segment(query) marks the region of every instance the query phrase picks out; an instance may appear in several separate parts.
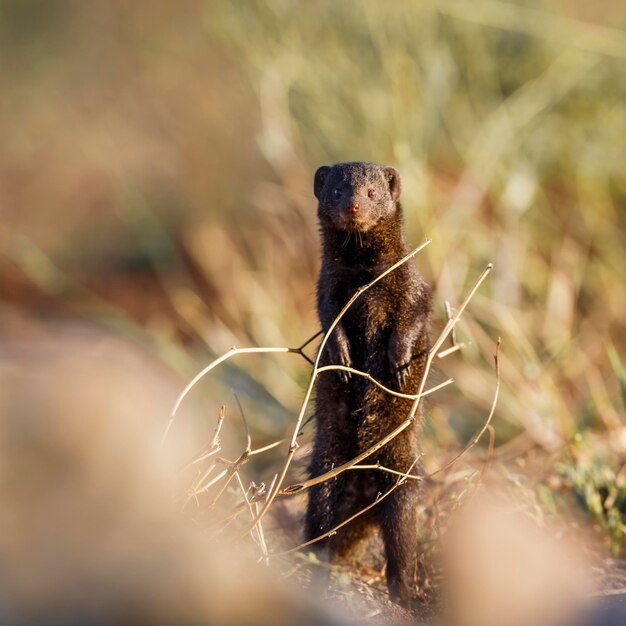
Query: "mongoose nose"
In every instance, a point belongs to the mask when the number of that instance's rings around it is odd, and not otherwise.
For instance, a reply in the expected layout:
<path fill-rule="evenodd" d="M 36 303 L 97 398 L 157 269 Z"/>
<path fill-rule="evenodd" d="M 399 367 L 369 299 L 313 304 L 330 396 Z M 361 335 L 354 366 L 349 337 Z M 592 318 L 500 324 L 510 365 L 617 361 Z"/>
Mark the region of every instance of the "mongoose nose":
<path fill-rule="evenodd" d="M 347 206 L 347 211 L 350 213 L 354 213 L 358 212 L 359 208 L 359 207 L 358 203 L 352 203 Z"/>

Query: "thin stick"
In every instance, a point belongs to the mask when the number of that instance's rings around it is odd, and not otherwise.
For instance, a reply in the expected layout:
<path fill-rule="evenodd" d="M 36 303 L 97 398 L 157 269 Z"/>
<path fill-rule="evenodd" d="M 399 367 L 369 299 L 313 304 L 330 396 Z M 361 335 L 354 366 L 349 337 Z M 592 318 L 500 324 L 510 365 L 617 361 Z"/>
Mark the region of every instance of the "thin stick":
<path fill-rule="evenodd" d="M 256 502 L 253 504 L 249 499 L 247 491 L 244 486 L 239 472 L 235 471 L 235 476 L 243 496 L 245 502 L 249 510 L 252 520 L 254 520 L 258 511 L 258 506 Z M 268 554 L 267 547 L 261 525 L 259 524 L 254 531 L 250 531 L 254 540 L 254 532 L 257 532 L 257 542 L 262 554 L 262 558 L 266 560 L 267 564 Z"/>
<path fill-rule="evenodd" d="M 446 316 L 446 320 L 449 321 L 452 317 L 452 311 L 450 303 L 447 299 L 444 303 L 445 310 Z M 451 335 L 451 340 L 452 346 L 456 346 L 457 344 L 456 337 L 456 333 L 455 329 L 453 329 Z"/>
<path fill-rule="evenodd" d="M 168 422 L 161 438 L 161 446 L 163 446 L 175 419 L 178 409 L 187 395 L 196 384 L 201 379 L 218 365 L 236 355 L 242 354 L 261 353 L 284 353 L 295 352 L 298 350 L 285 347 L 272 347 L 264 348 L 260 347 L 252 348 L 237 348 L 233 347 L 223 355 L 212 362 L 199 372 L 185 388 L 178 397 L 173 408 Z"/>
<path fill-rule="evenodd" d="M 192 493 L 193 496 L 196 496 L 207 491 L 211 486 L 217 482 L 222 478 L 228 474 L 228 468 L 226 468 L 215 477 L 206 485 L 193 490 Z"/>
<path fill-rule="evenodd" d="M 495 445 L 495 430 L 494 426 L 490 424 L 488 427 L 489 435 L 489 440 L 487 453 L 482 472 L 484 474 L 488 466 L 492 459 Z"/>
<path fill-rule="evenodd" d="M 414 400 L 417 398 L 417 394 L 406 394 L 392 390 L 381 383 L 369 374 L 369 373 L 346 366 L 336 365 L 329 365 L 318 368 L 318 374 L 323 372 L 340 370 L 349 372 L 356 375 L 364 377 L 390 395 L 397 397 Z M 435 387 L 428 390 L 423 393 L 424 396 L 434 392 L 454 382 L 455 381 L 451 378 Z"/>
<path fill-rule="evenodd" d="M 453 346 L 442 351 L 437 354 L 438 358 L 442 359 L 443 358 L 472 344 L 469 342 L 463 342 L 453 345 Z"/>
<path fill-rule="evenodd" d="M 501 382 L 499 362 L 499 352 L 501 344 L 501 338 L 498 338 L 494 355 L 493 354 L 496 373 L 496 386 L 490 411 L 487 419 L 480 431 L 468 442 L 464 448 L 447 463 L 443 466 L 431 473 L 429 478 L 451 467 L 457 460 L 478 443 L 479 440 L 490 427 L 497 403 Z"/>
<path fill-rule="evenodd" d="M 225 417 L 225 406 L 221 405 L 216 426 L 213 435 L 211 442 L 210 447 L 217 447 L 219 444 L 219 437 L 220 433 Z"/>
<path fill-rule="evenodd" d="M 239 472 L 235 472 L 235 476 L 238 484 L 242 493 L 244 499 L 244 503 L 249 510 L 252 520 L 256 517 L 253 509 L 252 504 L 248 498 L 247 491 L 244 486 L 240 476 Z"/>
<path fill-rule="evenodd" d="M 186 466 L 182 469 L 184 469 L 190 465 L 198 464 L 199 463 L 206 460 L 207 459 L 221 451 L 221 447 L 217 447 L 213 449 L 212 449 L 198 457 Z"/>
<path fill-rule="evenodd" d="M 221 446 L 219 438 L 220 433 L 225 417 L 225 406 L 221 405 L 218 416 L 218 419 L 212 436 L 209 442 L 205 447 L 201 449 L 197 458 L 182 468 L 184 469 L 190 466 L 198 463 L 215 454 L 221 450 Z"/>
<path fill-rule="evenodd" d="M 203 483 L 210 475 L 218 464 L 215 461 L 202 475 L 200 471 L 197 476 L 192 483 L 191 488 L 192 491 L 195 491 L 197 487 Z"/>
<path fill-rule="evenodd" d="M 249 457 L 250 451 L 249 445 L 236 460 L 230 464 L 227 470 L 228 473 L 227 478 L 212 501 L 210 506 L 211 508 L 216 504 L 218 500 L 224 492 L 229 483 L 233 476 L 239 469 L 242 465 L 246 463 Z"/>
<path fill-rule="evenodd" d="M 216 524 L 223 529 L 235 519 L 247 506 L 245 502 L 241 502 L 233 508 L 229 514 Z M 252 503 L 260 501 L 261 499 L 265 499 L 266 493 L 264 483 L 259 486 L 254 485 L 255 489 L 254 494 L 248 498 L 249 502 Z"/>
<path fill-rule="evenodd" d="M 246 435 L 246 439 L 247 443 L 246 448 L 248 455 L 250 454 L 251 450 L 251 438 L 250 431 L 248 425 L 242 405 L 237 394 L 233 391 L 234 396 L 240 412 L 241 417 L 243 422 L 244 428 Z"/>
<path fill-rule="evenodd" d="M 265 539 L 262 524 L 260 521 L 254 526 L 258 535 L 259 543 L 262 553 L 262 558 L 265 562 L 266 566 L 270 565 L 269 564 L 269 556 L 267 546 Z M 253 518 L 258 516 L 259 510 L 259 505 L 257 501 L 253 505 L 255 514 Z"/>
<path fill-rule="evenodd" d="M 323 334 L 323 330 L 321 329 L 313 335 L 303 343 L 295 350 L 300 351 L 301 351 L 306 347 L 313 341 L 318 337 Z"/>
<path fill-rule="evenodd" d="M 337 370 L 344 370 L 349 372 L 366 378 L 383 390 L 391 395 L 408 399 L 416 399 L 418 394 L 404 394 L 390 389 L 385 386 L 366 372 L 345 366 L 335 365 L 329 365 L 318 368 L 318 374 L 326 371 Z M 454 379 L 450 378 L 436 386 L 424 391 L 421 396 L 428 395 L 454 382 Z M 314 419 L 314 415 L 311 415 L 302 425 L 301 430 L 298 436 L 303 435 L 303 429 Z"/>
<path fill-rule="evenodd" d="M 291 353 L 298 354 L 310 363 L 313 364 L 310 358 L 303 352 L 304 348 L 324 332 L 320 330 L 313 335 L 298 347 L 294 348 L 285 347 L 253 348 L 238 348 L 234 347 L 226 353 L 213 361 L 197 374 L 179 395 L 171 412 L 170 417 L 162 436 L 161 442 L 161 446 L 163 445 L 176 416 L 178 410 L 182 402 L 191 389 L 197 384 L 197 382 L 217 366 L 228 359 L 238 354 L 261 353 Z"/>
<path fill-rule="evenodd" d="M 287 441 L 287 439 L 282 439 L 277 441 L 257 449 L 251 451 L 249 455 L 249 456 L 253 456 L 264 452 L 279 446 Z"/>
<path fill-rule="evenodd" d="M 381 465 L 377 463 L 375 464 L 366 464 L 354 465 L 347 469 L 351 470 L 378 470 L 389 473 L 395 475 L 404 477 L 408 479 L 418 480 L 419 481 L 424 480 L 423 476 L 410 474 L 407 474 L 401 471 L 395 470 Z"/>

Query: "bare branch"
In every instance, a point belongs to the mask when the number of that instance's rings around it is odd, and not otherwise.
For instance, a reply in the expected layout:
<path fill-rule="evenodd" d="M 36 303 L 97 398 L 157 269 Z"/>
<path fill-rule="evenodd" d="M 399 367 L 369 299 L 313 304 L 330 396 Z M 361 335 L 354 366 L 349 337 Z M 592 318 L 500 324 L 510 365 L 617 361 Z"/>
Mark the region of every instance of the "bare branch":
<path fill-rule="evenodd" d="M 224 421 L 225 415 L 225 406 L 221 405 L 216 426 L 214 431 L 210 445 L 211 449 L 219 446 L 219 437 L 222 426 Z"/>
<path fill-rule="evenodd" d="M 365 378 L 383 390 L 390 395 L 397 397 L 414 400 L 418 398 L 417 394 L 406 394 L 392 390 L 381 383 L 369 374 L 369 373 L 346 366 L 336 365 L 329 365 L 318 368 L 317 372 L 320 373 L 337 370 L 346 371 Z M 422 395 L 424 396 L 434 392 L 454 382 L 451 378 L 444 382 L 426 391 Z"/>
<path fill-rule="evenodd" d="M 446 320 L 449 321 L 452 317 L 452 311 L 450 303 L 447 299 L 444 303 L 444 305 L 446 316 Z M 456 336 L 456 332 L 453 328 L 451 335 L 451 340 L 452 346 L 456 346 L 457 344 Z"/>
<path fill-rule="evenodd" d="M 249 456 L 251 450 L 251 438 L 250 431 L 248 425 L 242 405 L 237 395 L 233 390 L 233 394 L 237 403 L 243 423 L 247 441 L 246 450 Z"/>
<path fill-rule="evenodd" d="M 280 353 L 299 353 L 299 350 L 286 347 L 273 347 L 239 348 L 233 347 L 223 355 L 213 361 L 198 373 L 184 389 L 178 397 L 171 412 L 170 417 L 162 436 L 161 441 L 161 446 L 163 446 L 176 417 L 176 415 L 184 399 L 195 385 L 207 374 L 220 364 L 234 356 L 239 354 Z"/>
<path fill-rule="evenodd" d="M 320 330 L 298 347 L 294 348 L 286 347 L 273 347 L 239 348 L 233 347 L 226 353 L 213 361 L 199 372 L 185 388 L 178 397 L 173 408 L 168 422 L 161 438 L 161 446 L 163 445 L 172 426 L 180 406 L 185 398 L 194 386 L 207 374 L 220 364 L 234 356 L 240 354 L 263 353 L 291 353 L 298 354 L 310 363 L 315 364 L 302 350 L 324 332 Z"/>
<path fill-rule="evenodd" d="M 443 358 L 472 344 L 469 342 L 461 342 L 463 343 L 458 343 L 442 351 L 437 354 L 438 358 L 442 359 Z"/>
<path fill-rule="evenodd" d="M 408 479 L 418 480 L 419 481 L 424 480 L 424 477 L 420 475 L 407 474 L 403 472 L 386 467 L 378 463 L 374 464 L 366 464 L 354 465 L 347 469 L 352 470 L 378 470 L 386 472 L 394 475 L 401 476 Z"/>
<path fill-rule="evenodd" d="M 248 496 L 248 492 L 245 488 L 241 479 L 239 472 L 235 470 L 234 474 L 245 502 L 249 510 L 252 519 L 253 521 L 258 513 L 258 506 L 257 502 L 252 503 Z M 257 537 L 257 544 L 261 551 L 261 558 L 268 562 L 268 552 L 261 524 L 258 524 L 254 530 L 251 530 L 251 534 L 254 540 L 254 534 L 256 531 Z"/>
<path fill-rule="evenodd" d="M 264 452 L 279 446 L 287 441 L 287 439 L 282 439 L 257 449 L 251 451 L 249 456 L 253 456 Z"/>
<path fill-rule="evenodd" d="M 429 475 L 431 477 L 446 470 L 456 463 L 457 460 L 478 443 L 479 440 L 490 427 L 497 403 L 501 383 L 499 363 L 499 352 L 501 344 L 501 338 L 498 338 L 494 355 L 494 361 L 496 373 L 496 386 L 490 411 L 486 421 L 480 430 L 457 455 L 447 463 Z"/>

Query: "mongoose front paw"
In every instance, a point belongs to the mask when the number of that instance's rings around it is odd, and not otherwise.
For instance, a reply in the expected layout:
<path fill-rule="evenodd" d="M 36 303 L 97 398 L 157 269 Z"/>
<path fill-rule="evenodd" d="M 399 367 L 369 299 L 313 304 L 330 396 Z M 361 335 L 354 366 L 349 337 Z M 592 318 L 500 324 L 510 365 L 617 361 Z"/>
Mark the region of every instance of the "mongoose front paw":
<path fill-rule="evenodd" d="M 405 387 L 410 377 L 411 373 L 411 362 L 410 361 L 394 366 L 392 364 L 392 370 L 394 374 L 394 377 L 400 390 Z"/>
<path fill-rule="evenodd" d="M 340 365 L 346 367 L 351 367 L 352 363 L 348 341 L 342 328 L 337 326 L 334 332 L 329 338 L 328 343 L 328 352 L 330 359 L 331 365 Z M 343 383 L 347 383 L 351 376 L 350 372 L 343 370 L 337 370 L 337 374 Z"/>
<path fill-rule="evenodd" d="M 391 372 L 397 384 L 399 389 L 404 388 L 409 380 L 411 373 L 411 366 L 412 346 L 411 342 L 400 336 L 395 332 L 391 338 L 388 353 L 389 361 Z"/>

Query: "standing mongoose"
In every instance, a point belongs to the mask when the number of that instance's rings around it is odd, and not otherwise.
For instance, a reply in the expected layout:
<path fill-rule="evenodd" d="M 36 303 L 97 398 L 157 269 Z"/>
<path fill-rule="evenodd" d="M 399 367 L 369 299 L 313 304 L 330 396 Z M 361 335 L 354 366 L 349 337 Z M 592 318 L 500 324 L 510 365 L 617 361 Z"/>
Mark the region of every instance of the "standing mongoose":
<path fill-rule="evenodd" d="M 358 288 L 371 281 L 408 253 L 400 203 L 401 179 L 397 169 L 364 162 L 349 162 L 318 168 L 314 178 L 314 193 L 319 202 L 318 210 L 322 247 L 322 261 L 317 290 L 318 312 L 323 331 L 327 331 L 343 307 Z M 347 311 L 328 339 L 321 363 L 348 366 L 366 372 L 388 388 L 408 394 L 416 393 L 423 375 L 429 346 L 428 330 L 431 307 L 430 289 L 419 274 L 413 262 L 409 260 L 363 293 Z M 315 407 L 316 435 L 309 471 L 312 478 L 349 461 L 381 439 L 405 420 L 410 411 L 412 400 L 390 395 L 362 376 L 338 370 L 321 373 L 318 380 Z M 413 600 L 412 583 L 417 547 L 416 510 L 420 481 L 409 479 L 379 503 L 326 539 L 313 544 L 318 553 L 332 559 L 346 555 L 373 524 L 379 524 L 385 547 L 388 587 L 392 599 L 406 606 Z M 347 471 L 310 489 L 306 521 L 306 539 L 311 540 L 327 532 L 371 503 L 396 483 L 398 476 L 386 471 L 373 469 Z M 420 411 L 412 425 L 364 461 L 399 472 L 420 473 L 420 439 L 422 416 Z"/>

